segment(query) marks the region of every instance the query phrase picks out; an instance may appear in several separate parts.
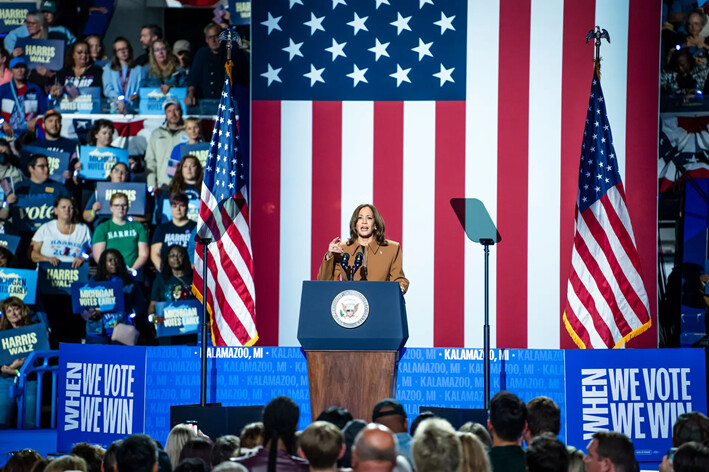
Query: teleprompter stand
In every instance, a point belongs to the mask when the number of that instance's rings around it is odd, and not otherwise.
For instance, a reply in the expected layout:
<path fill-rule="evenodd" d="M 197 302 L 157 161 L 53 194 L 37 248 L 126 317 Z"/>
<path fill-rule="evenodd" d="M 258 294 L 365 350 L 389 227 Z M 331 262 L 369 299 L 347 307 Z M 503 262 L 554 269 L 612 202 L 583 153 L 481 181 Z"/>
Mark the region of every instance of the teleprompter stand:
<path fill-rule="evenodd" d="M 467 236 L 471 241 L 481 244 L 484 249 L 484 363 L 484 409 L 489 410 L 490 394 L 490 336 L 489 313 L 489 247 L 501 241 L 501 237 L 484 205 L 480 200 L 472 198 L 452 198 L 450 203 Z"/>

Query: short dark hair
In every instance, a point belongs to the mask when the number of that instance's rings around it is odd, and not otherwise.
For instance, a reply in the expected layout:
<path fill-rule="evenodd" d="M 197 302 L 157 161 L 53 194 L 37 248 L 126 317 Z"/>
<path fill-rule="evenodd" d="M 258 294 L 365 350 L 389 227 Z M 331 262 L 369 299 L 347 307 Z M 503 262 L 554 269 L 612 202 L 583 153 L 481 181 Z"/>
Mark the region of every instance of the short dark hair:
<path fill-rule="evenodd" d="M 210 468 L 204 460 L 198 457 L 193 457 L 181 460 L 175 468 L 173 472 L 209 472 Z"/>
<path fill-rule="evenodd" d="M 211 464 L 212 452 L 214 444 L 211 440 L 205 437 L 195 437 L 190 439 L 184 444 L 179 457 L 179 461 L 181 462 L 185 459 L 190 458 L 201 458 L 207 465 L 209 471 L 211 468 Z"/>
<path fill-rule="evenodd" d="M 35 154 L 31 155 L 28 161 L 28 167 L 35 167 L 38 159 L 43 158 L 47 160 L 48 160 L 47 156 L 43 154 Z"/>
<path fill-rule="evenodd" d="M 564 444 L 551 432 L 544 432 L 533 439 L 526 451 L 526 463 L 528 472 L 567 472 L 569 466 L 570 458 L 569 453 Z"/>
<path fill-rule="evenodd" d="M 240 443 L 239 437 L 232 435 L 226 435 L 219 437 L 215 441 L 212 450 L 211 461 L 213 467 L 221 463 L 229 460 L 233 457 L 237 456 Z"/>
<path fill-rule="evenodd" d="M 696 442 L 689 442 L 680 446 L 675 454 L 673 461 L 673 467 L 675 472 L 703 472 L 709 470 L 709 447 Z"/>
<path fill-rule="evenodd" d="M 116 451 L 117 472 L 152 472 L 153 467 L 157 462 L 157 448 L 154 440 L 145 434 L 135 434 L 125 438 Z"/>
<path fill-rule="evenodd" d="M 154 36 L 158 38 L 162 38 L 163 36 L 163 32 L 162 28 L 158 25 L 154 24 L 146 24 L 141 27 L 141 31 L 144 29 L 149 29 L 151 36 Z"/>
<path fill-rule="evenodd" d="M 103 459 L 103 472 L 113 472 L 117 465 L 116 458 L 116 453 L 123 441 L 121 440 L 117 440 L 112 443 L 109 446 L 106 450 Z"/>
<path fill-rule="evenodd" d="M 35 464 L 41 461 L 42 457 L 38 452 L 32 449 L 22 449 L 24 450 L 17 451 L 9 458 L 2 470 L 5 472 L 23 472 L 31 470 Z"/>
<path fill-rule="evenodd" d="M 597 453 L 600 459 L 609 458 L 618 472 L 634 472 L 639 469 L 635 457 L 634 446 L 631 440 L 626 436 L 620 432 L 608 431 L 600 431 L 593 434 L 593 439 L 596 439 L 598 443 Z"/>
<path fill-rule="evenodd" d="M 327 408 L 317 417 L 316 421 L 324 421 L 333 424 L 338 427 L 338 429 L 342 430 L 348 422 L 354 419 L 351 413 L 347 409 L 340 406 L 333 405 Z"/>
<path fill-rule="evenodd" d="M 84 459 L 87 465 L 87 472 L 101 472 L 102 461 L 106 451 L 101 447 L 97 445 L 93 445 L 85 442 L 75 444 L 70 453 Z"/>
<path fill-rule="evenodd" d="M 502 391 L 494 395 L 490 402 L 489 417 L 495 433 L 499 438 L 505 441 L 515 441 L 522 435 L 527 418 L 527 411 L 526 406 L 522 400 L 513 393 L 506 391 Z"/>
<path fill-rule="evenodd" d="M 96 145 L 96 137 L 99 131 L 103 128 L 108 128 L 115 132 L 115 126 L 112 120 L 105 119 L 99 119 L 94 121 L 91 127 L 88 132 L 87 139 L 88 144 L 94 146 Z"/>
<path fill-rule="evenodd" d="M 532 437 L 537 436 L 545 432 L 549 432 L 558 435 L 560 431 L 560 409 L 556 403 L 550 398 L 545 396 L 540 396 L 532 399 L 526 404 L 527 412 L 527 418 L 528 430 Z"/>
<path fill-rule="evenodd" d="M 709 418 L 705 415 L 699 412 L 690 412 L 679 415 L 673 426 L 673 430 L 672 443 L 674 447 L 679 447 L 683 444 L 689 442 L 703 442 L 709 439 Z"/>

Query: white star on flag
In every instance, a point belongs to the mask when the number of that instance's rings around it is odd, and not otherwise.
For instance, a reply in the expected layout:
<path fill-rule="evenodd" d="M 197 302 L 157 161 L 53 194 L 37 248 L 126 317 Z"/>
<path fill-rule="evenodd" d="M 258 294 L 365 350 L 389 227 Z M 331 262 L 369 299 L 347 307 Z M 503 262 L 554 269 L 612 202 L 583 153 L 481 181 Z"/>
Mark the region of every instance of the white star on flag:
<path fill-rule="evenodd" d="M 391 25 L 396 27 L 397 29 L 397 36 L 400 35 L 403 30 L 406 30 L 411 31 L 411 29 L 408 24 L 408 22 L 411 18 L 411 16 L 405 18 L 401 16 L 401 14 L 397 12 L 397 20 L 393 22 L 390 23 Z"/>
<path fill-rule="evenodd" d="M 355 11 L 353 21 L 347 23 L 347 25 L 352 26 L 354 29 L 354 33 L 352 34 L 356 35 L 360 30 L 368 31 L 368 29 L 365 25 L 365 21 L 368 19 L 368 15 L 362 18 L 359 17 Z"/>
<path fill-rule="evenodd" d="M 375 37 L 375 47 L 367 49 L 375 54 L 375 63 L 382 56 L 390 57 L 386 49 L 390 43 L 388 42 L 383 44 Z"/>
<path fill-rule="evenodd" d="M 304 57 L 299 48 L 303 45 L 303 42 L 298 43 L 294 43 L 290 37 L 289 39 L 289 46 L 282 48 L 282 50 L 289 53 L 289 61 L 293 59 L 296 56 Z"/>
<path fill-rule="evenodd" d="M 309 73 L 304 74 L 304 76 L 310 79 L 311 83 L 311 88 L 317 82 L 322 82 L 322 83 L 326 82 L 322 79 L 321 75 L 325 69 L 326 68 L 316 69 L 313 64 L 310 65 L 311 69 Z"/>
<path fill-rule="evenodd" d="M 440 79 L 440 86 L 442 87 L 444 83 L 448 81 L 453 82 L 455 81 L 451 78 L 451 74 L 454 70 L 454 68 L 446 69 L 441 63 L 440 67 L 440 71 L 437 73 L 435 73 L 432 75 Z"/>
<path fill-rule="evenodd" d="M 390 74 L 390 77 L 396 78 L 397 82 L 397 87 L 399 87 L 401 83 L 405 81 L 406 82 L 411 83 L 410 79 L 408 77 L 408 73 L 410 72 L 411 68 L 406 69 L 402 69 L 398 63 L 397 66 L 397 71 L 394 73 Z"/>
<path fill-rule="evenodd" d="M 449 29 L 455 31 L 455 29 L 452 25 L 452 22 L 455 17 L 455 15 L 448 17 L 442 12 L 441 13 L 441 19 L 433 23 L 441 28 L 441 34 L 442 36 L 444 32 Z"/>
<path fill-rule="evenodd" d="M 326 16 L 318 17 L 320 18 L 316 17 L 311 11 L 311 19 L 303 24 L 311 28 L 311 36 L 318 30 L 325 31 L 324 26 L 323 28 L 322 23 Z"/>
<path fill-rule="evenodd" d="M 268 64 L 268 71 L 260 75 L 268 79 L 268 86 L 270 86 L 273 81 L 282 82 L 278 75 L 282 69 L 283 68 L 273 69 L 271 65 L 272 64 Z"/>
<path fill-rule="evenodd" d="M 268 35 L 270 35 L 273 30 L 277 30 L 282 31 L 282 30 L 278 23 L 279 21 L 282 17 L 281 16 L 274 18 L 269 11 L 268 15 L 268 19 L 265 21 L 261 22 L 262 25 L 267 26 L 268 30 Z"/>
<path fill-rule="evenodd" d="M 368 82 L 364 75 L 367 71 L 368 69 L 367 68 L 361 69 L 358 68 L 356 64 L 355 63 L 353 72 L 349 74 L 346 75 L 354 80 L 354 82 L 353 86 L 356 87 L 359 82 L 361 82 L 368 83 Z"/>
<path fill-rule="evenodd" d="M 418 53 L 420 62 L 424 56 L 428 56 L 433 57 L 432 53 L 429 51 L 433 43 L 434 42 L 424 43 L 420 37 L 419 40 L 419 45 L 411 49 L 415 52 Z"/>
<path fill-rule="evenodd" d="M 334 61 L 338 56 L 347 57 L 343 50 L 344 46 L 348 43 L 344 42 L 338 44 L 336 40 L 333 37 L 332 42 L 332 46 L 324 49 L 332 54 L 332 61 Z"/>

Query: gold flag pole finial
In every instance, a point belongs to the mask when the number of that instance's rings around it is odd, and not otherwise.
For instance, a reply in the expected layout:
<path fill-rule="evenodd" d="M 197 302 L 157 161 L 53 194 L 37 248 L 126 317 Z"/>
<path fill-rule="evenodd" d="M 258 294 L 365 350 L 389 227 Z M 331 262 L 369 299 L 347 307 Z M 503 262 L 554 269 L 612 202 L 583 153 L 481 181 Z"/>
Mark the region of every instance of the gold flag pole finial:
<path fill-rule="evenodd" d="M 610 37 L 608 31 L 597 26 L 591 30 L 587 34 L 586 39 L 586 43 L 595 38 L 595 53 L 594 64 L 599 80 L 601 75 L 600 70 L 600 62 L 601 60 L 600 55 L 601 39 L 605 38 L 610 45 Z"/>
<path fill-rule="evenodd" d="M 232 48 L 236 42 L 237 47 L 241 47 L 241 37 L 236 31 L 234 27 L 229 27 L 231 28 L 224 29 L 220 34 L 219 38 L 220 42 L 226 43 L 227 51 L 227 60 L 225 64 L 225 69 L 230 81 L 233 85 L 232 70 L 233 66 L 232 55 Z"/>

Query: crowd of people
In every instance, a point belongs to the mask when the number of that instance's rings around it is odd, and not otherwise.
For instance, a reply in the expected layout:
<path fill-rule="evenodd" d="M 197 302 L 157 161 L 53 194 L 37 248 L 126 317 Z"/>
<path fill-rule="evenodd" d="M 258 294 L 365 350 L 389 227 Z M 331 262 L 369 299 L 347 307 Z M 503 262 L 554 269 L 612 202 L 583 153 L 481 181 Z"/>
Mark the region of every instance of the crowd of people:
<path fill-rule="evenodd" d="M 183 116 L 183 107 L 195 105 L 198 99 L 220 99 L 223 86 L 226 49 L 219 36 L 226 24 L 210 22 L 203 28 L 205 44 L 194 52 L 188 40 L 167 41 L 160 26 L 152 24 L 142 26 L 139 40 L 145 51 L 135 55 L 129 39 L 117 37 L 107 55 L 100 34 L 80 34 L 87 31 L 54 24 L 62 3 L 44 0 L 36 12 L 27 13 L 25 24 L 9 32 L 0 48 L 0 233 L 19 237 L 16 250 L 10 251 L 5 240 L 0 246 L 0 268 L 31 269 L 41 266 L 80 268 L 87 265 L 90 278 L 96 282 L 117 281 L 123 284 L 124 306 L 121 312 L 102 312 L 96 308 L 74 313 L 70 293 L 47 293 L 38 289 L 35 303 L 27 304 L 18 296 L 0 300 L 0 330 L 9 330 L 45 321 L 51 348 L 56 349 L 61 342 L 142 345 L 197 342 L 197 334 L 156 339 L 157 303 L 195 298 L 191 291 L 196 222 L 203 176 L 204 153 L 183 155 L 180 145 L 204 143 L 200 118 Z M 167 96 L 163 102 L 164 124 L 151 132 L 144 155 L 131 155 L 127 163 L 118 159 L 107 172 L 109 202 L 97 197 L 97 180 L 83 178 L 80 145 L 113 148 L 116 127 L 111 119 L 95 119 L 87 133 L 71 140 L 62 134 L 64 116 L 55 107 L 61 97 L 75 97 L 90 87 L 97 87 L 115 113 L 137 112 L 140 87 L 155 87 Z M 24 38 L 62 40 L 66 45 L 66 64 L 55 72 L 41 66 L 33 67 L 22 46 Z M 12 424 L 9 390 L 25 359 L 19 359 L 0 368 L 0 428 Z M 248 82 L 247 40 L 233 55 L 235 81 Z M 130 210 L 136 195 L 117 186 L 129 182 L 146 183 L 144 211 Z M 56 151 L 70 155 L 67 169 L 53 169 Z M 185 87 L 184 104 L 167 93 L 174 87 Z M 30 201 L 39 211 L 28 211 Z M 28 427 L 35 421 L 26 415 Z"/>
<path fill-rule="evenodd" d="M 4 121 L 3 132 L 7 135 L 27 130 L 34 131 L 36 118 L 44 113 L 48 107 L 64 97 L 75 98 L 88 88 L 96 88 L 106 106 L 103 111 L 114 113 L 134 113 L 138 111 L 140 87 L 157 88 L 166 95 L 172 87 L 186 88 L 185 105 L 194 106 L 199 99 L 217 99 L 221 96 L 226 49 L 220 41 L 219 36 L 225 24 L 209 23 L 203 28 L 205 44 L 193 53 L 191 44 L 186 39 L 180 39 L 171 44 L 164 38 L 162 27 L 154 24 L 142 26 L 139 39 L 144 51 L 135 55 L 130 41 L 124 37 L 115 37 L 108 54 L 100 34 L 80 35 L 64 26 L 54 24 L 58 3 L 53 0 L 43 0 L 39 11 L 28 13 L 24 25 L 8 32 L 0 52 L 0 97 L 4 98 L 2 110 Z M 62 41 L 66 48 L 66 59 L 61 70 L 51 70 L 45 66 L 29 62 L 23 46 L 25 38 L 34 39 L 50 39 Z M 246 40 L 242 48 L 236 48 L 232 55 L 236 65 L 235 81 L 248 84 L 248 61 Z"/>
<path fill-rule="evenodd" d="M 662 53 L 661 90 L 664 96 L 681 97 L 686 100 L 695 97 L 701 97 L 708 90 L 707 77 L 709 73 L 709 38 L 709 26 L 707 20 L 708 7 L 705 3 L 701 8 L 697 7 L 697 2 L 689 0 L 671 0 L 663 2 Z"/>
<path fill-rule="evenodd" d="M 372 422 L 353 418 L 348 410 L 337 406 L 329 407 L 302 431 L 297 431 L 300 414 L 297 404 L 285 395 L 273 398 L 264 409 L 262 421 L 244 426 L 239 436 L 226 435 L 211 439 L 199 430 L 196 424 L 176 424 L 163 442 L 143 434 L 135 434 L 110 444 L 107 449 L 86 443 L 75 444 L 69 455 L 43 458 L 35 451 L 28 449 L 15 452 L 4 467 L 3 472 L 57 472 L 66 471 L 97 472 L 227 472 L 238 471 L 265 472 L 314 472 L 318 471 L 393 472 L 635 472 L 640 471 L 633 442 L 620 432 L 597 431 L 587 445 L 587 454 L 559 440 L 560 409 L 549 397 L 536 397 L 526 404 L 512 392 L 501 391 L 491 399 L 487 425 L 468 422 L 456 430 L 449 422 L 425 411 L 410 423 L 401 403 L 393 399 L 382 400 L 372 409 Z M 674 425 L 670 449 L 659 467 L 660 472 L 703 472 L 709 469 L 709 418 L 699 412 L 681 414 Z"/>

